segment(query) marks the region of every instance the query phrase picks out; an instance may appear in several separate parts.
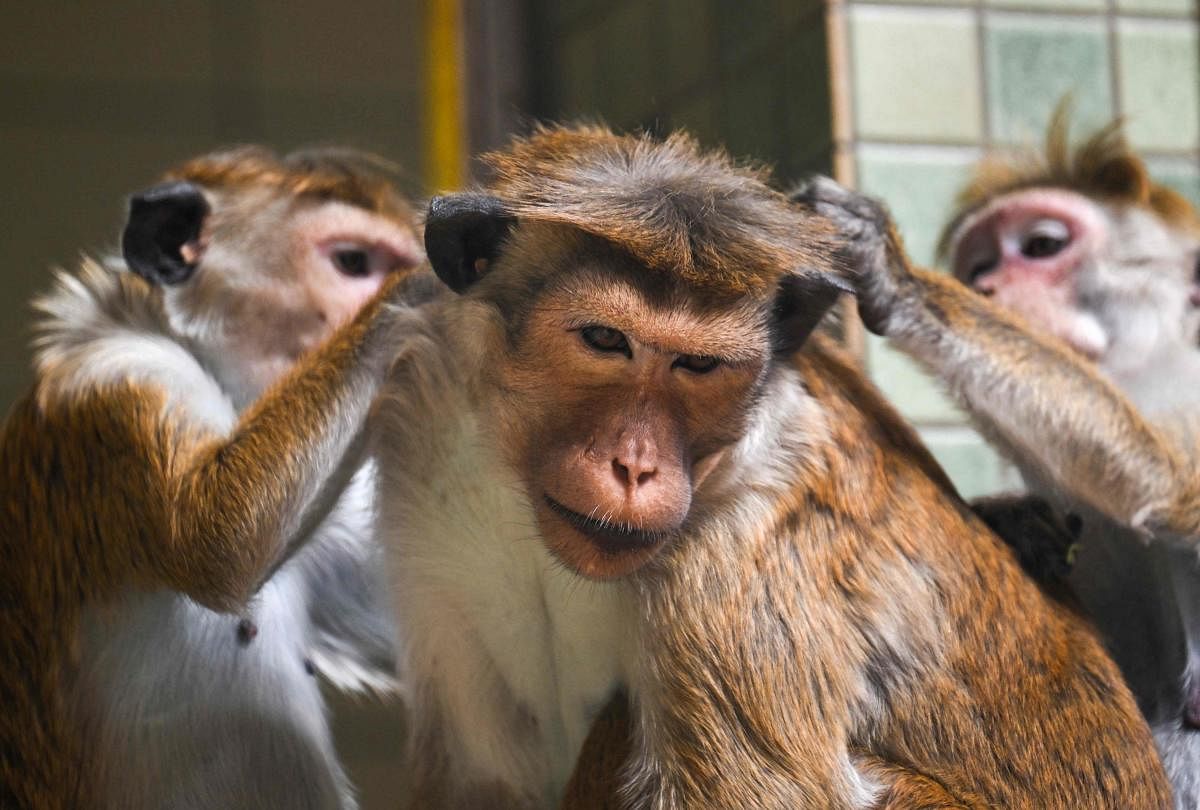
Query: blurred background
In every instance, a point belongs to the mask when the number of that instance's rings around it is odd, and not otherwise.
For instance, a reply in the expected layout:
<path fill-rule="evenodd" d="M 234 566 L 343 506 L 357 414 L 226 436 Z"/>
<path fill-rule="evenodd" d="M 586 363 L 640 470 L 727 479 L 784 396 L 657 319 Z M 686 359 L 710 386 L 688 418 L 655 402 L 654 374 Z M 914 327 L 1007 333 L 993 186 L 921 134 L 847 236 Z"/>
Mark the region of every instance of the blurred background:
<path fill-rule="evenodd" d="M 405 167 L 407 191 L 418 196 L 467 184 L 475 155 L 540 119 L 601 119 L 620 128 L 691 129 L 703 142 L 772 164 L 781 185 L 819 169 L 887 199 L 917 260 L 930 263 L 937 233 L 970 166 L 988 148 L 1038 144 L 1053 105 L 1067 92 L 1075 98 L 1075 132 L 1081 134 L 1119 115 L 1156 176 L 1200 204 L 1200 14 L 1195 0 L 582 0 L 366 0 L 347 4 L 268 0 L 179 0 L 172 2 L 69 3 L 46 0 L 36 4 L 6 3 L 0 14 L 0 205 L 4 226 L 0 250 L 0 407 L 6 409 L 28 382 L 29 297 L 46 286 L 51 265 L 74 265 L 80 251 L 105 252 L 114 247 L 127 194 L 153 182 L 164 169 L 191 155 L 232 143 L 261 142 L 282 150 L 313 143 L 344 143 L 378 152 Z M 857 330 L 849 338 L 871 374 L 919 429 L 966 496 L 1011 487 L 1014 477 L 965 425 L 959 412 L 905 360 Z M 395 798 L 389 769 L 399 745 L 392 719 L 381 722 L 377 705 L 350 708 L 342 699 L 337 710 L 342 749 L 370 808 Z"/>

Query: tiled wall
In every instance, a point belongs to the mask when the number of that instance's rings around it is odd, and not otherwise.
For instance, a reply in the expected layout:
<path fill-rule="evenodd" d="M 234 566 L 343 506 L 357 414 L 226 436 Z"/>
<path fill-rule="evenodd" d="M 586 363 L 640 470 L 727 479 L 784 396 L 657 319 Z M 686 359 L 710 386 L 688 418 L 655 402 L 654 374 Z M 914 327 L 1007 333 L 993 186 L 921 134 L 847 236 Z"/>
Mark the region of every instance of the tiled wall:
<path fill-rule="evenodd" d="M 840 165 L 848 179 L 889 201 L 917 261 L 932 263 L 937 233 L 970 166 L 988 145 L 1039 143 L 1051 109 L 1065 92 L 1074 94 L 1076 131 L 1082 133 L 1119 115 L 1128 116 L 1127 133 L 1158 176 L 1200 203 L 1200 55 L 1197 51 L 1197 7 L 1194 0 L 1003 0 L 891 3 L 850 1 L 830 7 L 841 33 L 835 52 L 835 93 L 846 113 L 839 130 Z M 965 494 L 970 495 L 1011 487 L 1016 478 L 965 424 L 960 413 L 915 366 L 872 337 L 867 340 L 866 357 L 871 374 L 920 430 Z"/>

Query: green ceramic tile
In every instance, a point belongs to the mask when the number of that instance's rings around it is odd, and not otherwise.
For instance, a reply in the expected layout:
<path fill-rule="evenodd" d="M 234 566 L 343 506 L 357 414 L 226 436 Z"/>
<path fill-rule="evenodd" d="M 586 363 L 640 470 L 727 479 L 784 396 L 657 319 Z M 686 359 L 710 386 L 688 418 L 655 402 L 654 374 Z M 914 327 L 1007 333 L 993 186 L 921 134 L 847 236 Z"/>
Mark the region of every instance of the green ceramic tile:
<path fill-rule="evenodd" d="M 849 14 L 854 105 L 859 137 L 944 142 L 977 140 L 981 135 L 978 50 L 974 16 L 967 10 L 954 10 L 855 6 Z"/>
<path fill-rule="evenodd" d="M 972 430 L 963 428 L 951 430 L 922 430 L 921 434 L 927 446 L 952 480 L 962 496 L 966 499 L 1003 492 L 1011 492 L 1020 488 L 1020 479 L 1006 462 Z"/>
<path fill-rule="evenodd" d="M 889 206 L 904 238 L 910 255 L 918 262 L 929 265 L 934 263 L 937 237 L 951 211 L 954 198 L 967 179 L 971 167 L 979 156 L 977 150 L 965 149 L 876 146 L 865 145 L 859 148 L 857 164 L 859 186 L 863 191 L 882 198 Z"/>
<path fill-rule="evenodd" d="M 872 335 L 867 336 L 867 366 L 872 379 L 906 418 L 918 423 L 955 424 L 963 422 L 964 417 L 957 407 L 943 392 L 937 383 L 906 356 L 890 347 L 885 341 Z"/>
<path fill-rule="evenodd" d="M 1197 51 L 1198 32 L 1196 26 L 1173 21 L 1120 20 L 1117 29 L 1119 82 L 1123 111 L 1126 117 L 1126 133 L 1136 148 L 1168 151 L 1194 151 L 1200 144 L 1200 56 Z"/>
<path fill-rule="evenodd" d="M 1116 0 L 1117 9 L 1122 13 L 1142 14 L 1146 13 L 1153 14 L 1161 14 L 1185 16 L 1191 16 L 1197 12 L 1195 0 Z"/>
<path fill-rule="evenodd" d="M 1051 112 L 1064 94 L 1071 93 L 1074 100 L 1074 122 L 1079 132 L 1099 127 L 1112 118 L 1113 110 L 1106 28 L 1101 20 L 1063 18 L 1040 15 L 1012 15 L 988 14 L 986 25 L 986 65 L 992 134 L 997 141 L 1012 143 L 1040 143 Z"/>
<path fill-rule="evenodd" d="M 987 5 L 999 8 L 1011 8 L 1032 9 L 1052 11 L 1092 11 L 1103 12 L 1107 6 L 1106 0 L 983 0 Z"/>
<path fill-rule="evenodd" d="M 1151 159 L 1147 161 L 1152 176 L 1160 182 L 1180 192 L 1200 209 L 1200 159 L 1194 156 L 1190 158 L 1177 159 L 1173 158 L 1165 159 Z"/>

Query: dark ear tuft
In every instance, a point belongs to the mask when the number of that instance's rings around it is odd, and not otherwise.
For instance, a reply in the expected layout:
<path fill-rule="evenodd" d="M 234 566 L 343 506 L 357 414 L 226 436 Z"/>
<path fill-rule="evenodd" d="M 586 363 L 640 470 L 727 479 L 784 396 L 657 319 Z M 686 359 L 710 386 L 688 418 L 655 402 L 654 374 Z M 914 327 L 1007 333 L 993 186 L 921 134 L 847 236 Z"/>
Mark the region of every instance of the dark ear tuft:
<path fill-rule="evenodd" d="M 122 239 L 122 248 L 125 260 L 130 269 L 153 284 L 173 285 L 187 280 L 195 269 L 195 264 L 183 259 L 182 246 L 199 239 L 204 220 L 210 209 L 201 189 L 190 183 L 181 181 L 161 184 L 135 195 L 130 199 L 128 216 Z"/>
<path fill-rule="evenodd" d="M 488 264 L 495 260 L 503 241 L 516 221 L 499 198 L 479 193 L 463 193 L 437 197 L 430 201 L 425 223 L 425 240 L 426 252 L 437 276 L 454 291 L 462 293 L 482 276 Z"/>
<path fill-rule="evenodd" d="M 785 276 L 780 283 L 775 299 L 772 328 L 774 349 L 777 353 L 788 354 L 800 348 L 816 328 L 820 321 L 837 300 L 841 292 L 853 293 L 854 289 L 848 282 L 832 272 L 811 270 L 806 270 L 797 274 Z"/>

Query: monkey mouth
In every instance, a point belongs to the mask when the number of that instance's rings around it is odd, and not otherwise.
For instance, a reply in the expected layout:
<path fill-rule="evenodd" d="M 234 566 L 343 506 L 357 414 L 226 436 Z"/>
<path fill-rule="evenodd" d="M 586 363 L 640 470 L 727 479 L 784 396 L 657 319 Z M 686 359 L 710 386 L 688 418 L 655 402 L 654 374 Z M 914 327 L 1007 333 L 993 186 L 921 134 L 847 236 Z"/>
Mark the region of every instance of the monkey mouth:
<path fill-rule="evenodd" d="M 613 556 L 651 549 L 666 541 L 672 532 L 659 530 L 650 530 L 623 523 L 616 523 L 587 516 L 570 509 L 555 500 L 548 495 L 544 495 L 544 499 L 550 510 L 588 540 L 603 554 Z"/>

